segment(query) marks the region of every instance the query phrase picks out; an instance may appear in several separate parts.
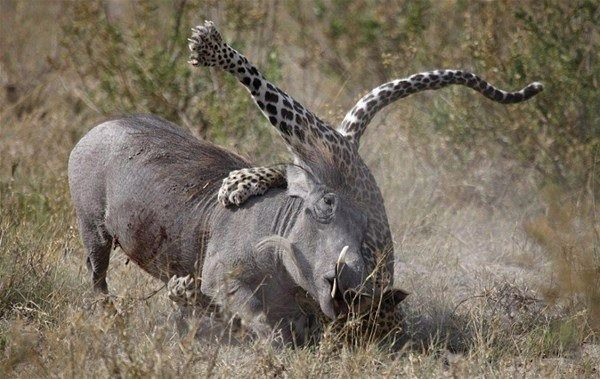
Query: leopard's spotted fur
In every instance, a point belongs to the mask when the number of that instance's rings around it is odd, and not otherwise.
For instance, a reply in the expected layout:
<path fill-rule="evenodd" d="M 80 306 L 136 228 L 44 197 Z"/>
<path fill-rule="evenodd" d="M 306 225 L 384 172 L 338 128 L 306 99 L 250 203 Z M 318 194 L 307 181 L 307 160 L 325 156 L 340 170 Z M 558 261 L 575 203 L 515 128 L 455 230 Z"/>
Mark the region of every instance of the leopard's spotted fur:
<path fill-rule="evenodd" d="M 238 206 L 244 202 L 251 196 L 261 195 L 269 189 L 285 185 L 285 174 L 283 170 L 270 167 L 256 167 L 252 168 L 246 168 L 230 172 L 228 176 L 223 181 L 218 194 L 218 200 L 223 206 L 234 205 Z"/>
<path fill-rule="evenodd" d="M 415 74 L 403 79 L 399 79 L 380 85 L 361 98 L 356 104 L 346 115 L 337 130 L 349 140 L 358 145 L 361 137 L 369 123 L 378 111 L 397 100 L 422 91 L 440 89 L 449 85 L 462 85 L 472 88 L 492 100 L 504 104 L 519 103 L 527 100 L 543 90 L 543 85 L 537 82 L 533 82 L 522 89 L 514 92 L 508 92 L 491 85 L 477 75 L 467 71 L 442 69 Z M 250 190 L 240 191 L 224 184 L 219 194 L 224 197 L 233 196 L 239 203 L 234 204 L 239 205 L 251 196 L 262 195 L 270 187 L 270 183 L 275 182 L 279 187 L 285 179 L 283 171 L 281 180 L 270 178 L 261 182 L 260 176 L 264 172 L 271 172 L 269 167 L 253 167 L 252 171 L 253 175 L 248 180 L 257 179 L 260 184 L 253 184 Z M 238 182 L 238 187 L 243 187 L 247 183 Z M 232 171 L 231 176 L 236 176 L 237 171 Z M 253 188 L 260 189 L 253 192 Z"/>
<path fill-rule="evenodd" d="M 422 91 L 439 89 L 451 85 L 464 85 L 477 91 L 493 101 L 505 104 L 517 103 L 527 100 L 543 90 L 543 85 L 538 82 L 533 82 L 522 89 L 514 92 L 508 92 L 495 87 L 471 72 L 456 70 L 443 69 L 415 74 L 403 79 L 394 80 L 377 87 L 361 98 L 357 103 L 347 114 L 337 130 L 343 135 L 354 143 L 358 143 L 368 124 L 379 110 L 397 100 Z"/>

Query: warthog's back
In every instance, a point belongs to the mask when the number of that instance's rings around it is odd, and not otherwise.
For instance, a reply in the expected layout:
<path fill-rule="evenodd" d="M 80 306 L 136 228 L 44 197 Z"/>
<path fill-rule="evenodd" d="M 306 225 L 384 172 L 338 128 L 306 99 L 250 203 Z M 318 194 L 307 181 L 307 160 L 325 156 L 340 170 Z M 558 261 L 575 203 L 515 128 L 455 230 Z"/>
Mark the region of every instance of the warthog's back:
<path fill-rule="evenodd" d="M 97 255 L 105 254 L 106 246 L 118 245 L 133 260 L 152 275 L 163 280 L 174 274 L 186 274 L 202 253 L 213 209 L 217 205 L 216 196 L 222 180 L 230 171 L 250 165 L 244 159 L 207 142 L 199 140 L 175 125 L 155 116 L 131 116 L 106 122 L 94 128 L 79 142 L 70 155 L 68 172 L 71 192 L 78 218 L 83 241 L 92 257 L 91 265 L 94 271 L 105 271 L 94 262 L 94 251 L 98 251 Z"/>

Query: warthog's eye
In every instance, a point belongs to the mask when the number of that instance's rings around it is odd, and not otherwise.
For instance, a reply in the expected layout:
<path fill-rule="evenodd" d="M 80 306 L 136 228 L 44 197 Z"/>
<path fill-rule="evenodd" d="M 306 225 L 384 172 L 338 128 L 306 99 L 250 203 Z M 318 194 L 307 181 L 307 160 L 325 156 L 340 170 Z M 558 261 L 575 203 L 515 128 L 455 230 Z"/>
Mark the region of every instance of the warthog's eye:
<path fill-rule="evenodd" d="M 318 222 L 324 223 L 328 223 L 332 220 L 335 213 L 336 208 L 337 204 L 337 199 L 335 194 L 331 193 L 325 193 L 319 200 L 315 202 L 313 209 L 313 214 L 315 218 Z"/>

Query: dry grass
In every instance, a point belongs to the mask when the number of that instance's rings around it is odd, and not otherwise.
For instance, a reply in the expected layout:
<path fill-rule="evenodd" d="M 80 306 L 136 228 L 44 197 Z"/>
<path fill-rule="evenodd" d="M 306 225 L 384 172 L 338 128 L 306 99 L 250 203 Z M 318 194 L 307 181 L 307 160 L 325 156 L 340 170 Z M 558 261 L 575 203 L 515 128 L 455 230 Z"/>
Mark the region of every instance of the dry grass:
<path fill-rule="evenodd" d="M 0 94 L 0 377 L 70 377 L 283 376 L 292 377 L 405 376 L 414 377 L 471 376 L 594 377 L 600 371 L 600 347 L 597 334 L 599 317 L 599 223 L 592 180 L 574 190 L 540 190 L 539 172 L 506 156 L 485 154 L 452 171 L 446 161 L 454 145 L 436 134 L 419 135 L 407 127 L 413 124 L 424 125 L 431 120 L 429 112 L 440 108 L 424 97 L 404 102 L 374 122 L 361 149 L 382 187 L 394 236 L 398 261 L 395 275 L 398 285 L 412 293 L 406 301 L 409 343 L 399 353 L 371 344 L 357 348 L 327 349 L 322 347 L 276 350 L 263 343 L 221 344 L 177 335 L 172 306 L 163 291 L 146 298 L 162 286 L 115 251 L 108 277 L 115 307 L 106 308 L 94 303 L 68 193 L 66 171 L 67 154 L 79 138 L 103 116 L 92 103 L 70 67 L 46 61 L 59 58 L 61 30 L 54 20 L 70 17 L 70 8 L 57 1 L 43 7 L 11 1 L 1 1 Z M 280 75 L 302 79 L 289 81 L 285 87 L 327 118 L 336 118 L 359 90 L 342 95 L 350 85 L 328 72 L 335 66 L 335 56 L 312 57 L 329 62 L 324 70 L 311 59 L 302 67 L 303 45 L 285 45 L 279 51 L 283 59 Z M 241 143 L 222 126 L 239 119 L 226 112 L 251 109 L 244 103 L 238 108 L 224 108 L 210 120 L 216 136 L 232 147 Z M 222 6 L 213 3 L 192 4 L 223 25 L 237 2 Z M 451 91 L 438 95 L 446 101 L 442 111 L 457 109 L 464 103 L 450 101 Z M 373 84 L 380 73 L 369 72 L 366 57 L 354 57 L 357 67 L 364 67 Z M 486 124 L 510 123 L 511 115 L 497 111 Z M 250 44 L 249 51 L 269 63 L 268 54 Z M 271 11 L 285 12 L 294 7 L 263 3 Z M 282 151 L 257 152 L 259 159 L 282 155 Z M 235 128 L 259 128 L 260 119 L 254 115 L 257 125 L 236 125 Z M 273 38 L 265 27 L 260 33 L 266 40 Z M 213 85 L 227 80 L 212 74 Z M 468 122 L 460 115 L 449 123 Z M 421 55 L 409 49 L 410 58 L 419 59 Z M 283 20 L 290 22 L 298 16 L 286 14 Z M 265 137 L 254 135 L 258 148 Z M 282 35 L 285 41 L 294 41 L 291 35 Z"/>

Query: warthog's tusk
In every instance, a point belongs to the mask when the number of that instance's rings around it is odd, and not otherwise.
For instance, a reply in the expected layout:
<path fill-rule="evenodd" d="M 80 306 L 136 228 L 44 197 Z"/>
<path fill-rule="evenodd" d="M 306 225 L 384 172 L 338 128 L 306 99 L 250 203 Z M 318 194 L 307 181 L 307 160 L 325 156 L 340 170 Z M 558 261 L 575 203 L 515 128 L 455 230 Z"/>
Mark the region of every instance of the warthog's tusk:
<path fill-rule="evenodd" d="M 333 283 L 332 286 L 331 295 L 332 299 L 335 298 L 336 291 L 337 285 L 337 277 L 334 277 Z"/>
<path fill-rule="evenodd" d="M 338 269 L 341 265 L 345 264 L 345 258 L 347 251 L 349 247 L 348 246 L 344 246 L 344 247 L 341 251 L 337 261 L 337 265 Z"/>
<path fill-rule="evenodd" d="M 334 298 L 336 293 L 338 277 L 340 275 L 342 267 L 346 263 L 345 260 L 346 255 L 347 251 L 349 248 L 348 246 L 344 246 L 340 253 L 340 254 L 336 263 L 335 270 L 335 274 L 332 287 L 331 293 L 331 297 Z"/>

